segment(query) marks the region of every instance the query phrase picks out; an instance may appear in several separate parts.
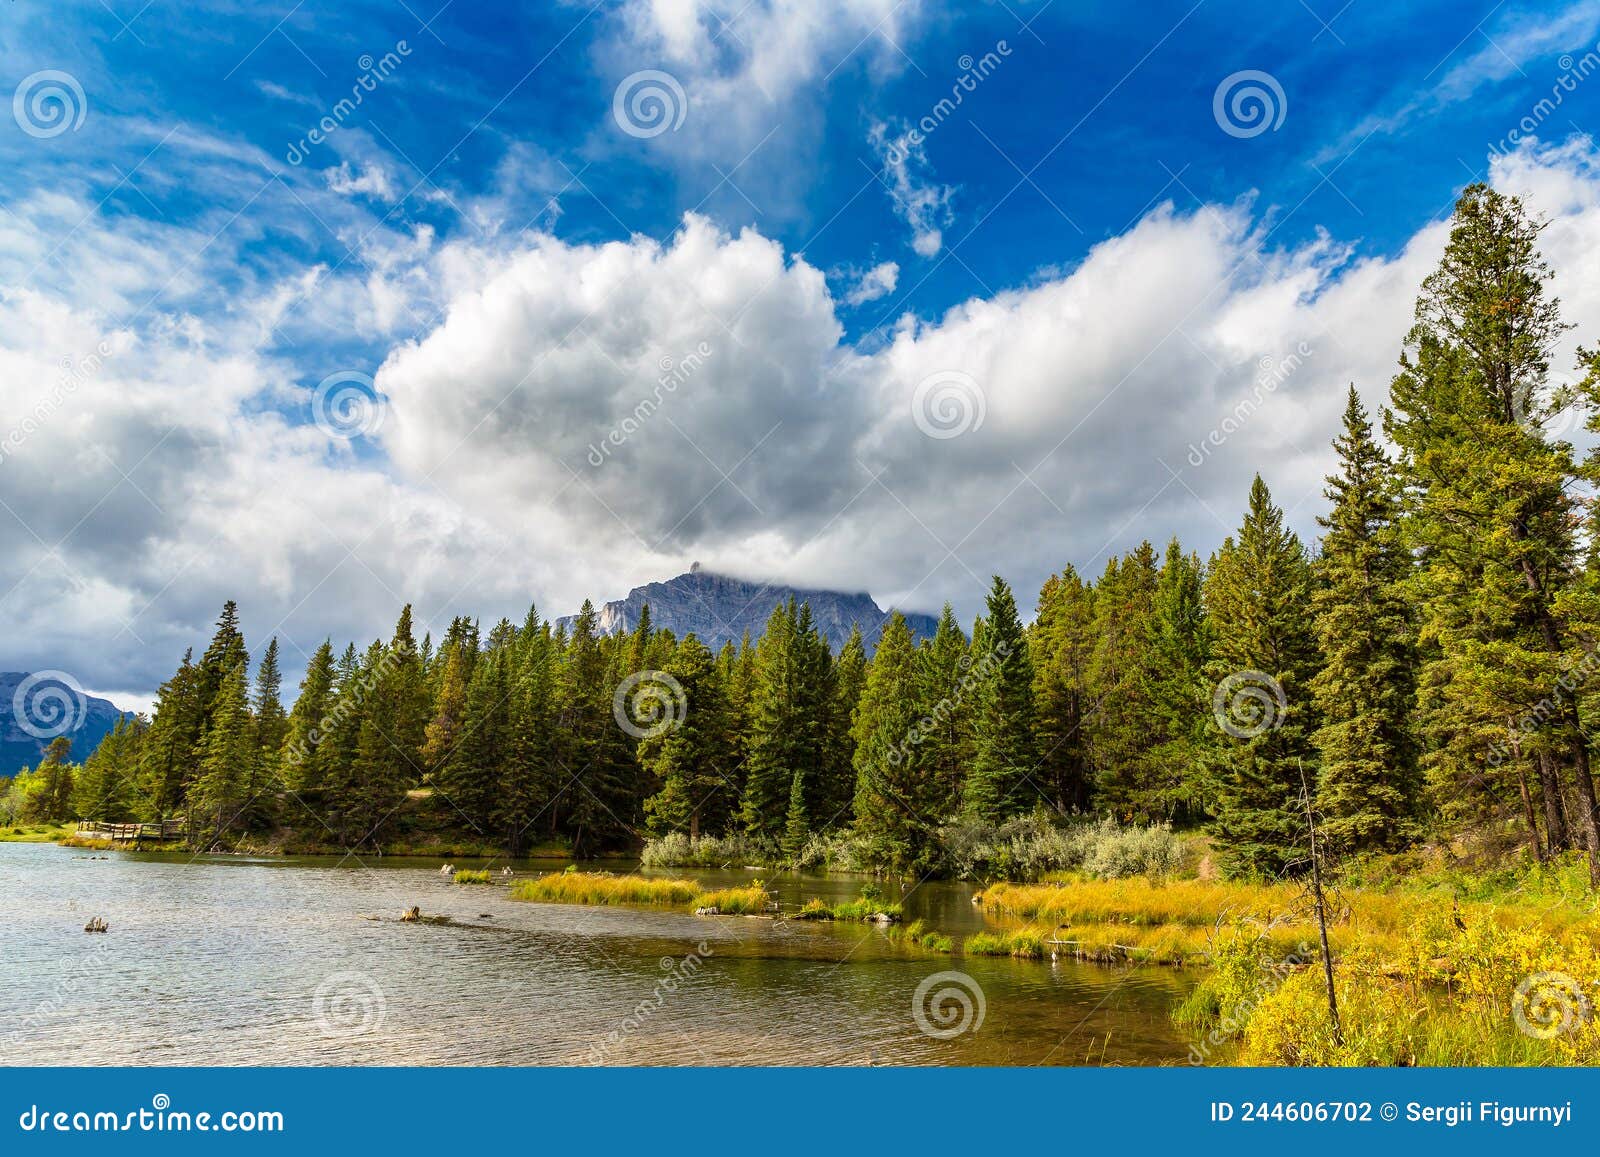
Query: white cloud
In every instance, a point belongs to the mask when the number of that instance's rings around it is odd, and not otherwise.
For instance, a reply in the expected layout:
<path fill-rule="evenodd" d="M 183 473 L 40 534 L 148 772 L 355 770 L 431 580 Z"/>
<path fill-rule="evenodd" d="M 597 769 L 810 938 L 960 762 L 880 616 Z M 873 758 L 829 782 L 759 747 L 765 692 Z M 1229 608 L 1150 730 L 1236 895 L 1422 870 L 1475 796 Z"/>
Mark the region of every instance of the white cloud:
<path fill-rule="evenodd" d="M 853 271 L 849 273 L 850 286 L 843 299 L 847 306 L 854 307 L 882 298 L 894 292 L 898 283 L 899 267 L 893 260 L 877 264 L 863 271 Z"/>
<path fill-rule="evenodd" d="M 912 230 L 911 246 L 918 255 L 927 258 L 935 257 L 942 248 L 942 229 L 953 219 L 950 206 L 955 190 L 932 179 L 924 144 L 903 132 L 893 137 L 891 126 L 884 122 L 876 122 L 870 127 L 868 139 L 883 165 L 888 191 L 897 213 Z"/>
<path fill-rule="evenodd" d="M 683 569 L 692 558 L 728 571 L 873 592 L 882 601 L 933 608 L 948 597 L 970 615 L 992 572 L 1014 580 L 1025 604 L 1044 576 L 1069 561 L 1092 571 L 1146 535 L 1210 550 L 1237 521 L 1251 474 L 1259 467 L 1301 532 L 1312 533 L 1345 385 L 1353 380 L 1372 406 L 1383 401 L 1420 281 L 1437 258 L 1447 227 L 1429 225 L 1395 256 L 1362 258 L 1331 237 L 1277 248 L 1248 202 L 1181 213 L 1164 204 L 1071 269 L 927 318 L 902 317 L 885 345 L 850 346 L 824 274 L 752 229 L 733 234 L 692 215 L 671 240 L 575 244 L 552 236 L 443 243 L 423 232 L 385 233 L 366 270 L 291 270 L 232 295 L 225 309 L 201 309 L 211 269 L 186 271 L 174 255 L 196 253 L 205 237 L 95 218 L 67 241 L 63 269 L 94 253 L 97 276 L 0 294 L 0 409 L 11 427 L 45 410 L 0 467 L 7 550 L 0 553 L 0 605 L 10 625 L 8 667 L 69 669 L 85 686 L 152 688 L 190 644 L 202 641 L 223 598 L 239 598 L 253 644 L 281 634 L 291 672 L 324 635 L 361 641 L 385 634 L 404 600 L 435 627 L 454 614 L 517 615 L 531 599 L 553 614 Z M 437 302 L 440 320 L 392 348 L 375 376 L 390 405 L 374 444 L 340 444 L 306 422 L 310 386 L 340 365 L 298 365 L 269 335 L 309 292 L 318 310 L 378 332 L 385 293 L 410 307 Z M 1497 158 L 1492 178 L 1553 218 L 1543 240 L 1569 318 L 1600 314 L 1600 173 L 1589 141 Z M 40 196 L 0 222 L 0 281 L 15 286 L 87 207 Z M 56 402 L 58 378 L 104 342 L 108 353 Z M 1264 370 L 1294 356 L 1295 366 L 1238 421 Z M 182 304 L 139 309 L 173 281 L 196 284 Z M 965 400 L 972 428 L 953 438 L 928 437 L 928 421 L 961 422 Z M 1231 422 L 1236 428 L 1194 462 L 1190 450 Z M 912 407 L 931 398 L 949 405 L 917 422 Z"/>
<path fill-rule="evenodd" d="M 335 193 L 347 196 L 367 196 L 386 202 L 393 202 L 397 196 L 395 184 L 388 170 L 380 164 L 372 163 L 354 167 L 350 162 L 343 162 L 336 167 L 324 170 L 330 189 Z"/>

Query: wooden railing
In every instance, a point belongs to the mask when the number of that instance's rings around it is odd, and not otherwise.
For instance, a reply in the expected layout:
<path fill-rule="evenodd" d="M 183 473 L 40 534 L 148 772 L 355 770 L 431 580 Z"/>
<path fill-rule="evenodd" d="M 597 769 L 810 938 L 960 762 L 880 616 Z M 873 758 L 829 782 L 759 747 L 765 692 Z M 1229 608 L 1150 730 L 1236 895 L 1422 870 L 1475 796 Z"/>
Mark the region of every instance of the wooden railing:
<path fill-rule="evenodd" d="M 82 820 L 77 823 L 76 832 L 79 836 L 96 839 L 108 839 L 117 841 L 160 840 L 172 840 L 185 838 L 189 832 L 184 819 L 170 819 L 156 823 L 109 823 L 93 820 Z"/>

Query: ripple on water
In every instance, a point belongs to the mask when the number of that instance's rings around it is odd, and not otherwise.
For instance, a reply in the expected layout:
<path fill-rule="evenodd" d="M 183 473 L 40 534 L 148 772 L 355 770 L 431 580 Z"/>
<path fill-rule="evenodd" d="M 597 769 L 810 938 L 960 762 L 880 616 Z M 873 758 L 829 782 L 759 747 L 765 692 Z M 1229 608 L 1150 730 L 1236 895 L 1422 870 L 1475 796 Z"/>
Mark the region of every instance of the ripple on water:
<path fill-rule="evenodd" d="M 1188 1051 L 1167 1016 L 1188 981 L 1173 971 L 939 956 L 899 947 L 877 928 L 749 919 L 702 919 L 668 911 L 515 903 L 501 887 L 456 887 L 431 864 L 366 866 L 330 859 L 272 860 L 113 854 L 105 861 L 52 845 L 0 844 L 0 936 L 7 965 L 0 1006 L 7 1064 L 989 1064 L 1178 1063 Z M 918 1030 L 911 1001 L 925 977 L 959 969 L 982 994 L 982 1025 L 943 1041 Z M 965 884 L 922 885 L 904 898 L 907 913 L 963 936 L 983 925 Z M 775 884 L 786 904 L 808 895 L 844 898 L 860 887 L 859 879 L 780 876 Z M 412 904 L 451 923 L 402 923 L 398 915 Z M 694 872 L 708 884 L 748 881 L 752 872 Z M 81 926 L 96 913 L 111 923 L 106 936 L 85 936 Z"/>

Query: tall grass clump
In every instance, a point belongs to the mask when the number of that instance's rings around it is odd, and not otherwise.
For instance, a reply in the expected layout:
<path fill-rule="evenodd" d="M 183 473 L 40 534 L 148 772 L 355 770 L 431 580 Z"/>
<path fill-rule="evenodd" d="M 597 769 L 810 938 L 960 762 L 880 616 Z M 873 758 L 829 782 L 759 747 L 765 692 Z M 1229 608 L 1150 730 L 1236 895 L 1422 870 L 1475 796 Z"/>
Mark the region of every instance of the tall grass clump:
<path fill-rule="evenodd" d="M 954 952 L 954 941 L 950 936 L 940 933 L 929 927 L 923 919 L 917 919 L 906 925 L 892 927 L 888 934 L 890 939 L 919 947 L 932 952 L 947 954 Z"/>
<path fill-rule="evenodd" d="M 969 937 L 962 946 L 965 955 L 984 956 L 1008 956 L 1026 959 L 1042 959 L 1046 954 L 1045 935 L 1037 929 L 1026 928 L 998 933 L 981 932 Z"/>
<path fill-rule="evenodd" d="M 458 870 L 453 875 L 454 883 L 464 885 L 487 885 L 493 882 L 491 874 L 488 870 Z"/>
<path fill-rule="evenodd" d="M 705 893 L 698 881 L 686 879 L 664 879 L 570 871 L 515 881 L 511 888 L 512 899 L 536 902 L 604 905 L 686 906 Z"/>
<path fill-rule="evenodd" d="M 902 905 L 883 901 L 881 889 L 875 884 L 867 884 L 857 899 L 831 904 L 816 898 L 807 901 L 794 918 L 804 920 L 843 921 L 863 921 L 884 918 L 891 922 L 898 922 L 902 914 Z"/>
<path fill-rule="evenodd" d="M 755 880 L 750 885 L 697 893 L 691 902 L 696 910 L 713 910 L 720 915 L 755 915 L 768 911 L 771 899 L 761 880 Z"/>

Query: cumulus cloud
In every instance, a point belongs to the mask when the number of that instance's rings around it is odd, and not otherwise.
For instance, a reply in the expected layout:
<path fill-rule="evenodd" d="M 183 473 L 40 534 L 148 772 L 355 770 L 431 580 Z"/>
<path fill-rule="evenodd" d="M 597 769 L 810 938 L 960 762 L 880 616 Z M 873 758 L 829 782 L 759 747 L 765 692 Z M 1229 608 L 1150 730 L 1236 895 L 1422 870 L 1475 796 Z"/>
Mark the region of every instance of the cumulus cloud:
<path fill-rule="evenodd" d="M 550 235 L 443 242 L 421 231 L 385 233 L 362 271 L 286 270 L 280 278 L 244 285 L 225 311 L 199 309 L 206 272 L 182 267 L 205 239 L 94 219 L 65 244 L 99 256 L 98 277 L 0 293 L 0 518 L 9 528 L 0 561 L 0 603 L 11 625 L 6 666 L 69 669 L 86 686 L 149 690 L 208 628 L 223 598 L 239 598 L 253 643 L 279 633 L 291 672 L 324 635 L 363 641 L 384 634 L 406 600 L 435 628 L 455 614 L 516 615 L 533 599 L 551 614 L 684 569 L 691 559 L 741 575 L 868 590 L 884 602 L 975 611 L 990 573 L 1008 576 L 1026 603 L 1045 575 L 1067 563 L 1098 572 L 1108 554 L 1172 534 L 1207 552 L 1237 523 L 1251 475 L 1260 468 L 1298 530 L 1312 534 L 1346 383 L 1381 405 L 1420 282 L 1444 245 L 1446 224 L 1427 225 L 1393 256 L 1362 258 L 1331 236 L 1285 246 L 1249 201 L 1184 212 L 1163 204 L 1071 268 L 930 317 L 901 317 L 885 340 L 858 348 L 846 339 L 837 298 L 822 272 L 756 230 L 732 232 L 691 213 L 671 239 L 582 244 Z M 310 391 L 334 366 L 308 366 L 269 335 L 306 293 L 334 316 L 376 317 L 372 270 L 401 302 L 437 318 L 389 349 L 374 373 L 389 410 L 369 438 L 344 443 L 309 422 Z M 1492 179 L 1553 218 L 1543 240 L 1568 317 L 1581 321 L 1600 312 L 1600 172 L 1591 142 L 1498 157 Z M 0 221 L 0 281 L 18 287 L 87 208 L 39 197 Z M 194 280 L 190 304 L 141 309 L 165 285 Z"/>
<path fill-rule="evenodd" d="M 1174 533 L 1206 551 L 1235 524 L 1252 474 L 1261 468 L 1302 531 L 1311 534 L 1346 384 L 1353 381 L 1375 408 L 1384 398 L 1419 284 L 1443 245 L 1445 225 L 1427 226 L 1395 257 L 1362 259 L 1328 236 L 1282 248 L 1248 202 L 1185 213 L 1163 204 L 1126 234 L 1100 243 L 1072 272 L 990 298 L 973 298 L 935 319 L 902 318 L 886 345 L 867 352 L 842 343 L 829 288 L 817 271 L 751 230 L 733 236 L 692 215 L 669 246 L 643 240 L 579 247 L 546 237 L 455 298 L 444 326 L 390 356 L 378 378 L 395 411 L 382 436 L 395 462 L 476 509 L 537 507 L 566 523 L 588 557 L 613 552 L 620 575 L 601 594 L 616 595 L 652 566 L 656 574 L 691 554 L 729 569 L 872 590 L 926 606 L 949 597 L 970 608 L 987 573 L 1004 572 L 1026 589 L 1065 562 L 1099 566 L 1108 552 Z M 1573 317 L 1600 301 L 1581 256 L 1600 236 L 1595 177 L 1586 143 L 1536 157 L 1526 150 L 1495 164 L 1500 185 L 1529 190 L 1563 220 L 1546 235 Z M 659 368 L 701 346 L 712 351 L 681 384 L 662 389 Z"/>

